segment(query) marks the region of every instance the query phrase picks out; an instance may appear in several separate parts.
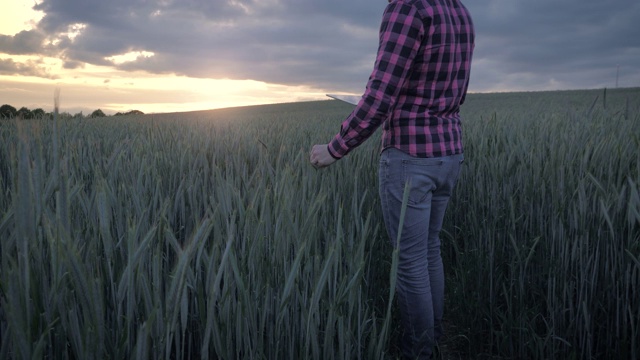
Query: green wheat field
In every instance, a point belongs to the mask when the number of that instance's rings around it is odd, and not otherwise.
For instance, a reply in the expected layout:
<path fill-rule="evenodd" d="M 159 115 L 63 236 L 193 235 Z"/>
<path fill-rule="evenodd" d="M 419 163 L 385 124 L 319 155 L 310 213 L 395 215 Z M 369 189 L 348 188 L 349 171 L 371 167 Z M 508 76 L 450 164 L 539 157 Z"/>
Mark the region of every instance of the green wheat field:
<path fill-rule="evenodd" d="M 380 132 L 331 168 L 316 170 L 307 162 L 311 145 L 329 141 L 354 106 L 329 100 L 195 112 L 56 121 L 44 120 L 0 120 L 0 359 L 396 359 L 399 331 L 394 296 L 395 256 L 382 223 L 377 184 Z M 491 94 L 469 94 L 464 109 L 465 164 L 445 220 L 442 238 L 447 280 L 445 338 L 440 346 L 440 359 L 640 359 L 640 88 L 623 89 Z"/>

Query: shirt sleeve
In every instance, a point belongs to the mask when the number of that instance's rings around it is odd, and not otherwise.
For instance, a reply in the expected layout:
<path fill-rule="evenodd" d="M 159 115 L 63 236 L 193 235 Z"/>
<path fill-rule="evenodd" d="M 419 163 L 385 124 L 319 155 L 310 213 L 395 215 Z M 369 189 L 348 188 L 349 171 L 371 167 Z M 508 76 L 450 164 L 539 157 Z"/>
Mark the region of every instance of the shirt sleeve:
<path fill-rule="evenodd" d="M 414 7 L 400 0 L 391 2 L 385 10 L 380 29 L 378 51 L 373 72 L 369 78 L 365 92 L 355 109 L 342 123 L 341 130 L 328 145 L 329 152 L 334 158 L 339 159 L 366 140 L 380 125 L 389 115 L 400 91 L 409 73 L 425 33 L 423 23 Z"/>

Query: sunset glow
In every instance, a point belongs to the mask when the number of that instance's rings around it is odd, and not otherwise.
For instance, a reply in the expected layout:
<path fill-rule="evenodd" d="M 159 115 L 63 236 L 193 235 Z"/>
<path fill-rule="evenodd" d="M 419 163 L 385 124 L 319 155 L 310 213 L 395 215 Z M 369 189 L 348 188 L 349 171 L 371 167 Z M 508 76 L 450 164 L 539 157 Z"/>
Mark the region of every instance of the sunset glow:
<path fill-rule="evenodd" d="M 168 75 L 160 76 L 139 72 L 134 73 L 115 70 L 111 67 L 86 66 L 79 69 L 61 71 L 56 79 L 47 80 L 37 77 L 24 77 L 0 76 L 0 97 L 6 103 L 33 108 L 49 109 L 53 107 L 53 92 L 55 88 L 61 88 L 61 110 L 72 113 L 83 111 L 85 113 L 100 108 L 106 113 L 112 113 L 137 110 L 149 113 L 189 111 L 280 102 L 291 102 L 324 98 L 324 92 L 304 87 L 279 86 L 251 80 L 201 79 Z M 19 103 L 26 93 L 31 99 L 29 103 Z M 47 59 L 50 63 L 55 63 L 55 59 Z M 24 90 L 16 92 L 20 88 Z"/>

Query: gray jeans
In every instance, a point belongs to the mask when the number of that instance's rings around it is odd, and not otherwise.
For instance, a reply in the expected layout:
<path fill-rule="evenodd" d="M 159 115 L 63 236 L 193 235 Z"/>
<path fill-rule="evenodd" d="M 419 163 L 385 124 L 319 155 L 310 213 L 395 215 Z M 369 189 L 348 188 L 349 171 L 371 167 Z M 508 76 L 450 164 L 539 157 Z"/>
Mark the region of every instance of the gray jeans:
<path fill-rule="evenodd" d="M 464 158 L 462 154 L 436 158 L 418 158 L 410 156 L 395 148 L 385 149 L 381 156 L 379 171 L 380 194 L 385 225 L 391 242 L 395 248 L 399 224 L 405 183 L 410 182 L 409 200 L 405 215 L 401 237 L 399 243 L 399 262 L 396 289 L 403 331 L 402 350 L 405 358 L 429 358 L 433 347 L 442 335 L 442 321 L 444 302 L 444 273 L 440 250 L 439 234 L 449 199 L 457 181 L 462 163 Z"/>

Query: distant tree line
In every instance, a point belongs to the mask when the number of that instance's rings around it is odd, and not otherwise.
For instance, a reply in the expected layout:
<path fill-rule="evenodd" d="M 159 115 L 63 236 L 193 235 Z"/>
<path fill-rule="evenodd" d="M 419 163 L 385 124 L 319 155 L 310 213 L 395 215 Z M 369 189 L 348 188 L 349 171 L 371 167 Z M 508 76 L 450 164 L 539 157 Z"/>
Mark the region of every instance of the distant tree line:
<path fill-rule="evenodd" d="M 116 116 L 135 115 L 143 115 L 145 114 L 141 111 L 137 110 L 133 110 L 123 113 L 119 112 L 113 115 Z"/>
<path fill-rule="evenodd" d="M 53 119 L 53 112 L 45 112 L 43 109 L 39 108 L 32 110 L 25 107 L 19 109 L 7 104 L 0 106 L 0 119 L 11 119 L 15 118 L 28 119 Z M 99 118 L 108 116 L 100 109 L 97 109 L 87 116 L 80 112 L 73 115 L 67 112 L 63 112 L 58 114 L 61 119 L 82 118 Z M 143 115 L 144 113 L 138 110 L 133 110 L 123 113 L 119 112 L 112 116 L 138 115 Z"/>
<path fill-rule="evenodd" d="M 6 118 L 4 119 L 22 117 L 20 118 L 27 119 L 42 118 L 47 114 L 44 110 L 40 108 L 32 110 L 25 107 L 23 107 L 18 110 L 14 107 L 10 105 L 5 104 L 5 105 L 0 106 L 0 118 Z"/>

